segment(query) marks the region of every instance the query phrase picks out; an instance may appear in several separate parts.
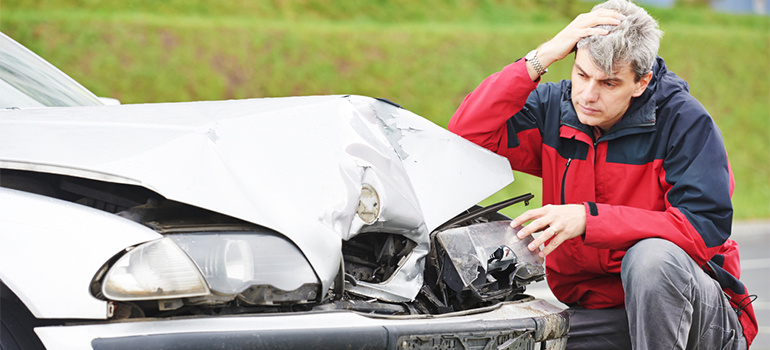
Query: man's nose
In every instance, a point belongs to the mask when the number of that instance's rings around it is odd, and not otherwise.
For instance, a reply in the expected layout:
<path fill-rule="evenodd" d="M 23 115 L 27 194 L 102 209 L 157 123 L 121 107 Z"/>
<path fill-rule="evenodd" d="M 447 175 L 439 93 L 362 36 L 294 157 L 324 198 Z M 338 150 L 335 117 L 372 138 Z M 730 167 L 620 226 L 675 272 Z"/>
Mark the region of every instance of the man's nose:
<path fill-rule="evenodd" d="M 586 102 L 594 102 L 598 100 L 599 96 L 598 88 L 598 84 L 593 81 L 589 81 L 585 86 L 581 94 L 581 98 Z"/>

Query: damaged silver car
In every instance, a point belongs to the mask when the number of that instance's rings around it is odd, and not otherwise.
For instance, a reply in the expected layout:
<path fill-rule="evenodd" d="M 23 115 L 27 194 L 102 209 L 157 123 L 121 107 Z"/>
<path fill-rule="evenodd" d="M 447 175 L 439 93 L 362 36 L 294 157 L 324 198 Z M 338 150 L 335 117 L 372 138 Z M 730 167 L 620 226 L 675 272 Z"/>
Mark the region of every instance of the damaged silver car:
<path fill-rule="evenodd" d="M 97 98 L 81 87 L 91 103 L 18 105 L 6 100 L 0 114 L 0 275 L 2 282 L 2 349 L 98 349 L 281 348 L 352 349 L 563 349 L 569 320 L 564 310 L 524 293 L 527 284 L 544 279 L 543 260 L 525 248 L 531 237 L 520 242 L 500 208 L 531 200 L 529 193 L 486 208 L 476 204 L 514 180 L 507 161 L 388 101 L 360 96 L 317 96 L 178 103 L 103 106 Z M 18 87 L 8 75 L 20 80 L 7 55 L 0 55 L 0 90 L 12 89 L 38 102 L 38 92 Z M 17 43 L 2 35 L 2 48 Z M 58 71 L 48 78 L 68 80 Z M 17 62 L 39 59 L 22 57 Z"/>

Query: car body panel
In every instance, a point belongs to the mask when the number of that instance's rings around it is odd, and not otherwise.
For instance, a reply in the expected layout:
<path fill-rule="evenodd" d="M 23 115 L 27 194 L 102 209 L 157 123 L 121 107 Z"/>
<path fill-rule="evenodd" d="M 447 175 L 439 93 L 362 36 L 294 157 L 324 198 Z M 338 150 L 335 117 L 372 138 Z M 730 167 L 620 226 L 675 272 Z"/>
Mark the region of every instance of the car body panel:
<path fill-rule="evenodd" d="M 408 111 L 383 101 L 361 96 L 312 96 L 298 97 L 201 102 L 7 110 L 0 111 L 0 168 L 46 172 L 141 186 L 171 199 L 268 227 L 286 236 L 301 249 L 327 291 L 340 268 L 341 242 L 369 229 L 391 230 L 419 243 L 407 261 L 391 279 L 378 285 L 359 284 L 360 292 L 385 300 L 404 301 L 412 299 L 421 287 L 423 260 L 429 245 L 428 232 L 455 215 L 497 191 L 513 180 L 506 160 Z M 382 203 L 380 215 L 374 224 L 364 223 L 356 214 L 363 183 L 374 185 Z"/>
<path fill-rule="evenodd" d="M 144 226 L 92 208 L 42 196 L 0 187 L 0 265 L 0 278 L 24 303 L 34 316 L 41 318 L 65 318 L 106 319 L 108 315 L 107 301 L 97 299 L 88 292 L 89 285 L 97 271 L 114 255 L 127 247 L 160 237 L 158 233 Z"/>

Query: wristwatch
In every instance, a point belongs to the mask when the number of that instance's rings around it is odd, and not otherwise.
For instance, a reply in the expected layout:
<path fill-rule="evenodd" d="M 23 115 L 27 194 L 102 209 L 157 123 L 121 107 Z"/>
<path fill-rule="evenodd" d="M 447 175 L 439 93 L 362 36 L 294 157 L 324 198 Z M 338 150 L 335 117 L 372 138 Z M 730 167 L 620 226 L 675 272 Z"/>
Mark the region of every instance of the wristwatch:
<path fill-rule="evenodd" d="M 532 65 L 538 74 L 539 75 L 544 75 L 548 70 L 542 66 L 537 56 L 537 49 L 531 51 L 524 57 L 526 61 L 530 61 Z"/>

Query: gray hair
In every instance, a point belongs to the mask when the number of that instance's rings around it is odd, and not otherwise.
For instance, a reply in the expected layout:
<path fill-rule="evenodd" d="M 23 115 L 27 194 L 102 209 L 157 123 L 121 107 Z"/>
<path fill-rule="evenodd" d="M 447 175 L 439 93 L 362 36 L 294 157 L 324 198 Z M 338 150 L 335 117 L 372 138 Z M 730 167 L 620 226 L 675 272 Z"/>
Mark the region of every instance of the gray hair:
<path fill-rule="evenodd" d="M 617 26 L 603 25 L 597 27 L 609 30 L 609 35 L 595 35 L 582 38 L 577 45 L 578 49 L 587 48 L 594 63 L 602 72 L 610 76 L 627 64 L 631 64 L 631 69 L 637 81 L 651 71 L 658 53 L 660 41 L 663 33 L 659 28 L 657 21 L 653 18 L 642 8 L 626 0 L 611 0 L 594 6 L 593 11 L 600 9 L 609 9 L 617 11 L 625 16 Z"/>

